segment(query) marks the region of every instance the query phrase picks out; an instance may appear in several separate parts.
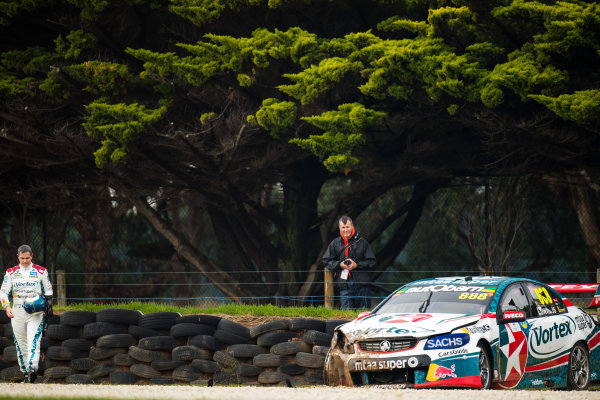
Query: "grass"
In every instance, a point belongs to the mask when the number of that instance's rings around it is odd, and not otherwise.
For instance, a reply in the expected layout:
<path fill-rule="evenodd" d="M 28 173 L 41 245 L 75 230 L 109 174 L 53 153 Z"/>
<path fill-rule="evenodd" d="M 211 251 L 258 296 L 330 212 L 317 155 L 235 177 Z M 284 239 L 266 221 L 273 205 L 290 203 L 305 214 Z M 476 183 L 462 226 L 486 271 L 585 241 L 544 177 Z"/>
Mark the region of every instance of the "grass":
<path fill-rule="evenodd" d="M 350 320 L 356 318 L 359 312 L 367 310 L 351 311 L 327 308 L 322 306 L 316 307 L 282 307 L 270 304 L 262 305 L 253 305 L 231 304 L 214 307 L 180 306 L 169 304 L 150 302 L 141 302 L 99 304 L 80 303 L 64 307 L 54 306 L 54 311 L 58 313 L 71 310 L 81 310 L 96 311 L 107 308 L 116 308 L 140 310 L 144 314 L 159 312 L 178 312 L 183 315 L 192 314 L 215 314 L 238 315 L 261 316 L 297 317 L 335 319 L 345 319 Z"/>

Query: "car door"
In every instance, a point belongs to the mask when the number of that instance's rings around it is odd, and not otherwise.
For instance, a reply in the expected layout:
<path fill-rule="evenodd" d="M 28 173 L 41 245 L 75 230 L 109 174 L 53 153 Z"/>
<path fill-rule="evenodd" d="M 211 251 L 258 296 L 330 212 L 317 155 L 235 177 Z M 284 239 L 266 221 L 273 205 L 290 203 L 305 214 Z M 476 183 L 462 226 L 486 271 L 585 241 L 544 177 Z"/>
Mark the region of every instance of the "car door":
<path fill-rule="evenodd" d="M 535 282 L 526 282 L 524 285 L 532 303 L 533 318 L 529 321 L 529 355 L 528 370 L 540 373 L 544 370 L 553 376 L 551 369 L 567 363 L 568 355 L 574 343 L 577 326 L 572 317 L 568 314 L 565 306 L 560 296 L 550 288 Z"/>
<path fill-rule="evenodd" d="M 498 320 L 498 340 L 497 351 L 498 385 L 503 388 L 512 388 L 517 386 L 523 377 L 527 363 L 528 355 L 527 332 L 528 334 L 528 321 L 533 317 L 531 301 L 527 295 L 525 287 L 519 282 L 515 282 L 505 288 L 500 299 L 497 310 Z M 506 311 L 511 312 L 520 312 L 524 314 L 524 321 L 520 322 L 510 322 L 506 323 L 502 322 L 502 317 Z"/>

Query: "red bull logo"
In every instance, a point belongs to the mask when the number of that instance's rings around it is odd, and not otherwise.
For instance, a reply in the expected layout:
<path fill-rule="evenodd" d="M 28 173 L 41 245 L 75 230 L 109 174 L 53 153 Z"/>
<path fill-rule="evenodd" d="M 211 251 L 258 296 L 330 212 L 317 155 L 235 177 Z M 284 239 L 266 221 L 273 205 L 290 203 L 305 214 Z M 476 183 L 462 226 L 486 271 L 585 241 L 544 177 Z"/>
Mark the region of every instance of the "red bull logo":
<path fill-rule="evenodd" d="M 435 364 L 431 364 L 428 371 L 426 378 L 429 381 L 437 381 L 438 379 L 453 378 L 457 378 L 457 375 L 455 373 L 455 367 L 454 363 L 450 368 Z"/>

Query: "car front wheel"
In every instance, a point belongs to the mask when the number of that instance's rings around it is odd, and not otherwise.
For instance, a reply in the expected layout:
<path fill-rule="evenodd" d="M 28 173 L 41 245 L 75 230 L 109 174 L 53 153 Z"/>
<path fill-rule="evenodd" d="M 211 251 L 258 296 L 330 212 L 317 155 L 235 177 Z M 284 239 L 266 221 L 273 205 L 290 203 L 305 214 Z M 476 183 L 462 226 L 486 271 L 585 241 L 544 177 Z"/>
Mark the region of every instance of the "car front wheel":
<path fill-rule="evenodd" d="M 571 351 L 569 358 L 567 377 L 567 390 L 585 390 L 588 388 L 590 380 L 590 363 L 589 354 L 586 347 L 584 347 L 581 343 L 577 343 Z"/>
<path fill-rule="evenodd" d="M 491 355 L 486 345 L 480 343 L 478 346 L 480 350 L 479 359 L 479 368 L 482 385 L 482 389 L 486 390 L 490 389 L 492 381 L 492 371 L 493 371 Z"/>

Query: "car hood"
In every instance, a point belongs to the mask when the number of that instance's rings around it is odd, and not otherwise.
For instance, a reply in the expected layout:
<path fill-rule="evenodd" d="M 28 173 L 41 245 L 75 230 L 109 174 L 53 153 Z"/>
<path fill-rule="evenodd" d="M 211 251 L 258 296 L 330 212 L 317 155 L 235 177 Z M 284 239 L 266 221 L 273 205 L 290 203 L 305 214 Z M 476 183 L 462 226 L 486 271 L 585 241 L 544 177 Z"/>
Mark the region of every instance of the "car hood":
<path fill-rule="evenodd" d="M 428 337 L 434 335 L 448 333 L 457 328 L 474 323 L 481 318 L 481 314 L 472 315 L 462 314 L 446 314 L 424 313 L 413 314 L 401 313 L 395 313 L 393 314 L 379 314 L 375 315 L 371 314 L 362 315 L 350 322 L 343 325 L 339 328 L 349 340 L 357 340 L 387 338 L 397 336 L 410 336 L 418 338 Z"/>

